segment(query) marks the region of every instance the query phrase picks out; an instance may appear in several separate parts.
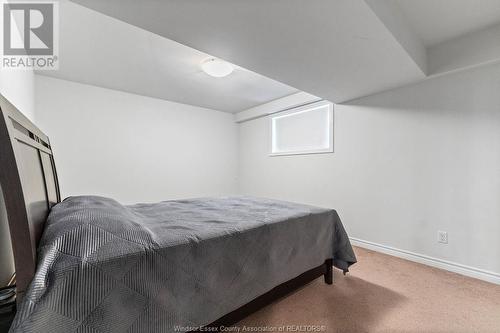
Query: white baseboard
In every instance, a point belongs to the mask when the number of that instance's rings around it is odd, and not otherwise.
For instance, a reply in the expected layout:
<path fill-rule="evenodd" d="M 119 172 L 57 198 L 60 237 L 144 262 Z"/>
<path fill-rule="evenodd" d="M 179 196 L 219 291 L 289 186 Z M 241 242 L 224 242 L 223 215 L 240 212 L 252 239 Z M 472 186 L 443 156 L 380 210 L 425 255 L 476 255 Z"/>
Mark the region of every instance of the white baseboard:
<path fill-rule="evenodd" d="M 438 268 L 489 282 L 497 284 L 500 284 L 500 274 L 493 272 L 469 266 L 424 255 L 380 244 L 351 237 L 350 239 L 352 245 L 387 254 L 430 266 Z"/>

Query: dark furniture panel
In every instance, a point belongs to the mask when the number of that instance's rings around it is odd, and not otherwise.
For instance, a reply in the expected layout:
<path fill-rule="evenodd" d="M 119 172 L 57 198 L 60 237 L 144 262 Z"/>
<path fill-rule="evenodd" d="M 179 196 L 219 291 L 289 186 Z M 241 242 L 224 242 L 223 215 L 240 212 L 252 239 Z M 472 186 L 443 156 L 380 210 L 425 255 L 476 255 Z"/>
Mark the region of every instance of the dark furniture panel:
<path fill-rule="evenodd" d="M 0 223 L 9 223 L 15 267 L 17 296 L 18 303 L 34 275 L 36 265 L 36 249 L 42 233 L 51 206 L 60 201 L 58 183 L 53 156 L 48 137 L 42 132 L 7 100 L 0 95 L 0 182 L 4 198 L 4 208 L 7 214 L 7 221 L 2 220 Z"/>

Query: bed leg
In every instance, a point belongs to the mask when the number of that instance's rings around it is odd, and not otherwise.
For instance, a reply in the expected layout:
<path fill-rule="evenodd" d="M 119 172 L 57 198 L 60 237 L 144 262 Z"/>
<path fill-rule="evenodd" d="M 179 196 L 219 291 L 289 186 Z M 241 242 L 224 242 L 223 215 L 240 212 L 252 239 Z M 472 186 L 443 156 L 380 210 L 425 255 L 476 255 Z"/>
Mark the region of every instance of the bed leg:
<path fill-rule="evenodd" d="M 326 269 L 324 275 L 324 279 L 325 283 L 330 285 L 333 284 L 333 259 L 327 259 L 325 262 Z"/>

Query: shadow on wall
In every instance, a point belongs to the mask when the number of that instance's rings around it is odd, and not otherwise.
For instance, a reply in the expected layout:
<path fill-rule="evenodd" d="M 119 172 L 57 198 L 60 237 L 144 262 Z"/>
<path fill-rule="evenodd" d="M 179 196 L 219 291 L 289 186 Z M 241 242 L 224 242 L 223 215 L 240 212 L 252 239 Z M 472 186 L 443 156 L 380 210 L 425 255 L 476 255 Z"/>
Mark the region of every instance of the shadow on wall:
<path fill-rule="evenodd" d="M 349 133 L 340 126 L 339 131 L 345 133 L 342 138 L 354 169 L 350 177 L 364 180 L 364 190 L 360 195 L 372 194 L 366 199 L 378 204 L 372 212 L 384 212 L 384 229 L 398 231 L 385 239 L 374 233 L 365 233 L 364 238 L 403 249 L 495 272 L 500 270 L 499 261 L 482 253 L 500 254 L 498 204 L 500 196 L 498 166 L 500 162 L 500 115 L 498 111 L 500 107 L 500 65 L 494 64 L 448 75 L 431 78 L 422 82 L 347 102 L 338 106 L 345 124 L 354 124 Z M 447 230 L 453 240 L 444 248 L 435 241 L 438 230 Z M 356 231 L 363 231 L 364 226 L 361 222 Z M 364 166 L 370 161 L 370 170 Z M 480 242 L 470 242 L 471 238 Z"/>
<path fill-rule="evenodd" d="M 343 277 L 340 271 L 335 270 L 335 281 L 333 286 L 326 285 L 321 277 L 309 285 L 261 310 L 240 322 L 237 326 L 260 326 L 276 327 L 292 325 L 326 325 L 326 332 L 366 332 L 375 326 L 378 320 L 384 317 L 401 303 L 405 301 L 405 297 L 389 289 L 350 275 Z"/>

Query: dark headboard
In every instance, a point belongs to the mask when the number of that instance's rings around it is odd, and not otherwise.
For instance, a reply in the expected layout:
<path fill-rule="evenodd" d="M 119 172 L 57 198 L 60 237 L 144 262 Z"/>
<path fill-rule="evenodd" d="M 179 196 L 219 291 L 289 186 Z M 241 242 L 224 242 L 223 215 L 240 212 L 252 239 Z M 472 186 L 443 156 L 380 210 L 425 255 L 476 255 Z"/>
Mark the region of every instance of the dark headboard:
<path fill-rule="evenodd" d="M 60 201 L 60 192 L 53 155 L 48 137 L 20 112 L 6 99 L 0 95 L 0 183 L 4 198 L 5 207 L 11 238 L 15 267 L 17 294 L 19 301 L 33 277 L 36 267 L 36 252 L 50 208 Z"/>

